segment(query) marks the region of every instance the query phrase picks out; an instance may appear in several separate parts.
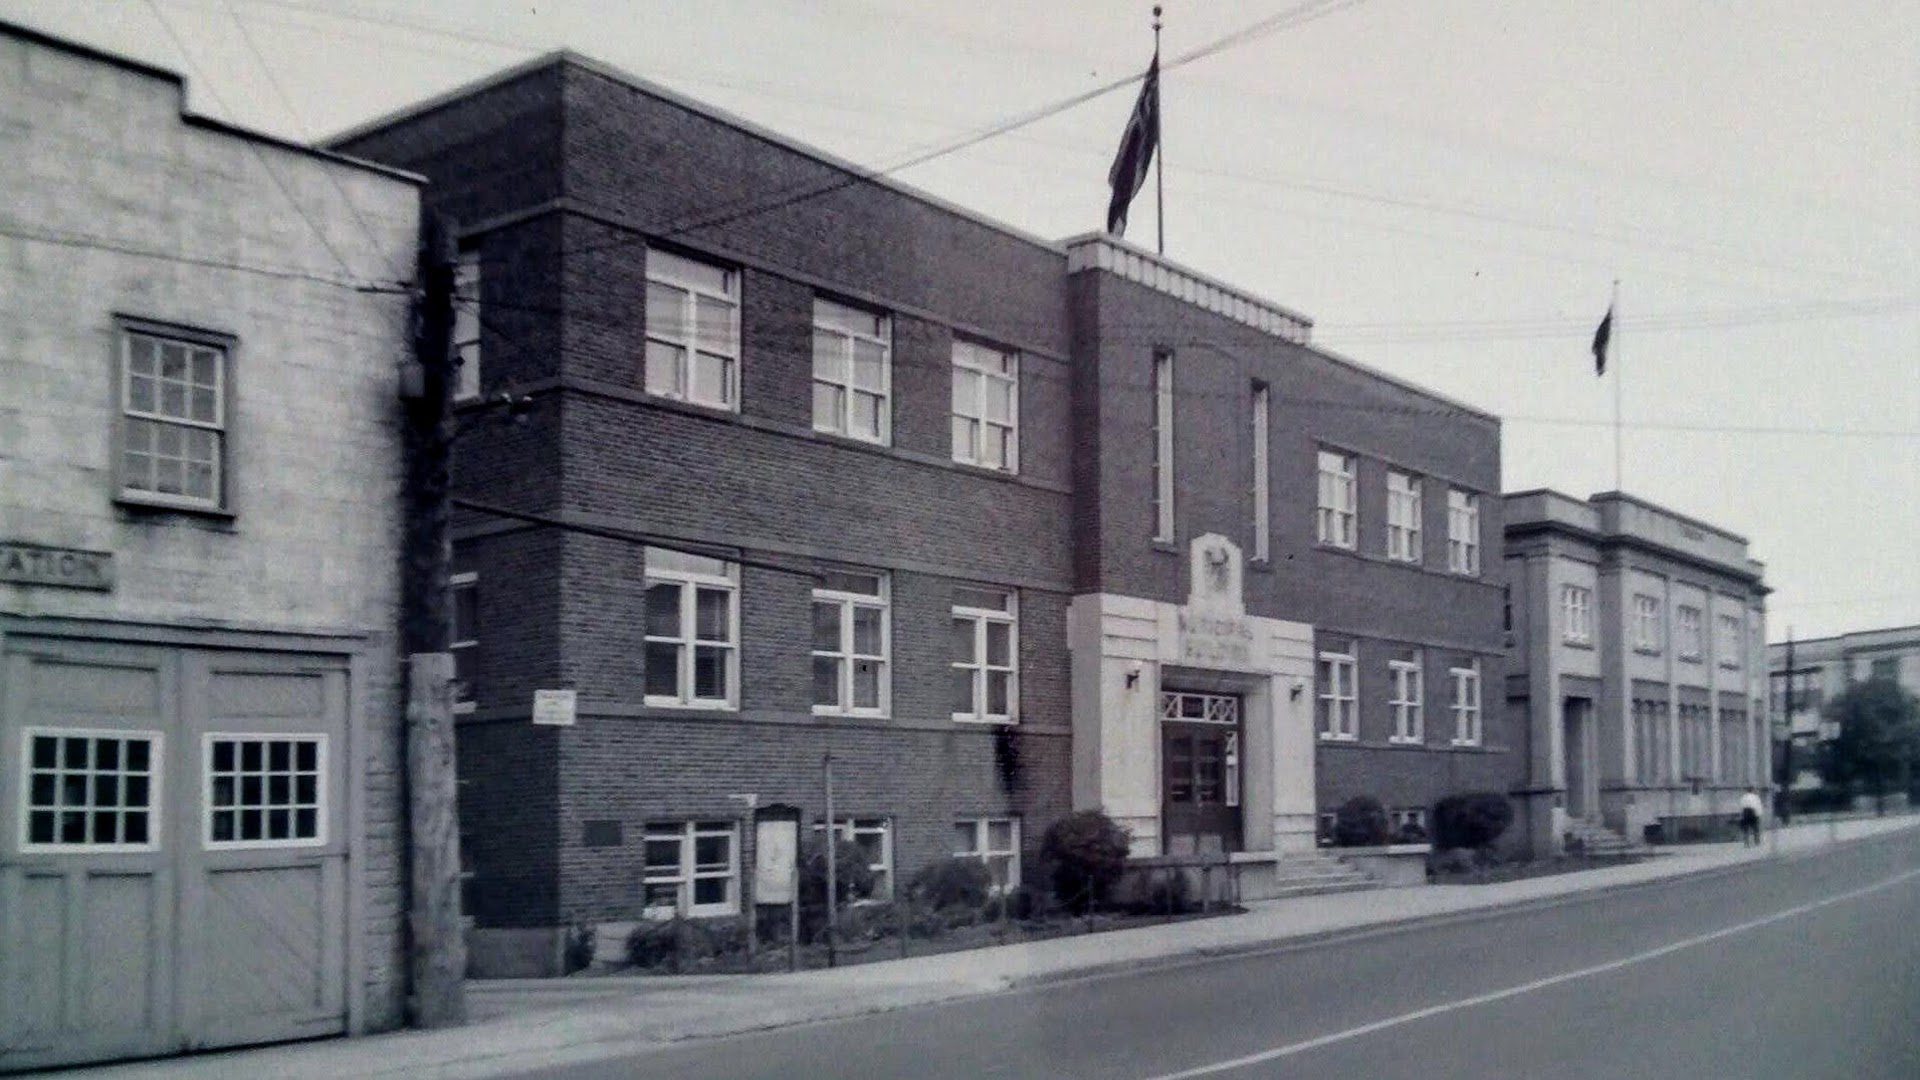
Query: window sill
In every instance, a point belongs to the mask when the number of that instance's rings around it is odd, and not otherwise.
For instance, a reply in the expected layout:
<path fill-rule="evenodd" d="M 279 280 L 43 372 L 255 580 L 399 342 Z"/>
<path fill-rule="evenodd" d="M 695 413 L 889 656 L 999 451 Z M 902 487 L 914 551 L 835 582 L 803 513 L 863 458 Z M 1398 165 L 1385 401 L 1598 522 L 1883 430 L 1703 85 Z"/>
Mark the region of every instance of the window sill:
<path fill-rule="evenodd" d="M 1018 719 L 1014 717 L 984 717 L 972 714 L 956 714 L 951 715 L 952 722 L 985 727 L 1018 727 Z"/>
<path fill-rule="evenodd" d="M 1416 747 L 1425 745 L 1423 737 L 1390 736 L 1387 741 L 1389 746 L 1411 746 Z"/>
<path fill-rule="evenodd" d="M 814 717 L 821 719 L 891 720 L 890 712 L 883 710 L 857 710 L 829 709 L 815 706 L 810 714 Z"/>
<path fill-rule="evenodd" d="M 860 447 L 892 448 L 890 434 L 879 438 L 868 438 L 835 430 L 815 427 L 811 429 L 814 436 L 828 442 Z"/>
<path fill-rule="evenodd" d="M 710 713 L 739 712 L 737 703 L 725 702 L 686 701 L 655 696 L 645 696 L 642 704 L 649 709 L 668 709 L 684 711 Z"/>
<path fill-rule="evenodd" d="M 1449 747 L 1457 749 L 1480 749 L 1484 746 L 1480 740 L 1464 740 L 1456 739 L 1449 742 Z"/>
<path fill-rule="evenodd" d="M 238 516 L 230 508 L 209 506 L 202 503 L 174 500 L 159 496 L 121 492 L 114 497 L 113 504 L 126 511 L 141 515 L 174 514 L 188 515 L 222 523 L 232 523 Z"/>
<path fill-rule="evenodd" d="M 986 465 L 970 460 L 958 458 L 950 458 L 953 464 L 963 469 L 991 476 L 1008 477 L 1015 477 L 1019 475 L 1018 467 L 1003 467 Z M 860 440 L 848 440 L 858 442 Z"/>
<path fill-rule="evenodd" d="M 1662 656 L 1662 650 L 1655 648 L 1650 648 L 1636 645 L 1632 651 L 1637 655 L 1656 658 Z"/>
<path fill-rule="evenodd" d="M 1150 540 L 1151 549 L 1157 552 L 1176 555 L 1181 552 L 1175 540 L 1156 537 Z"/>
<path fill-rule="evenodd" d="M 1563 638 L 1561 644 L 1566 647 L 1591 651 L 1596 648 L 1591 639 L 1579 640 Z"/>
<path fill-rule="evenodd" d="M 1341 743 L 1358 744 L 1358 738 L 1356 734 L 1345 734 L 1321 732 L 1318 736 L 1319 741 L 1333 743 Z"/>

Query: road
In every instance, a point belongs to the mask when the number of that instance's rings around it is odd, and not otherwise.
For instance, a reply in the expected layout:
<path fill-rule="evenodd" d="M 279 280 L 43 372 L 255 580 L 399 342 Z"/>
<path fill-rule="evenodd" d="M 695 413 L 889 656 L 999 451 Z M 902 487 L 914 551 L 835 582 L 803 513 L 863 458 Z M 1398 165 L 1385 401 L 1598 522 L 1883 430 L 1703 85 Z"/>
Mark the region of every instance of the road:
<path fill-rule="evenodd" d="M 1716 876 L 1666 882 L 1544 908 L 1266 953 L 1077 981 L 944 1005 L 671 1047 L 608 1061 L 527 1074 L 563 1078 L 949 1077 L 1318 1078 L 1648 1077 L 1891 1078 L 1920 1076 L 1920 837 L 1906 832 L 1811 857 L 1754 864 Z"/>

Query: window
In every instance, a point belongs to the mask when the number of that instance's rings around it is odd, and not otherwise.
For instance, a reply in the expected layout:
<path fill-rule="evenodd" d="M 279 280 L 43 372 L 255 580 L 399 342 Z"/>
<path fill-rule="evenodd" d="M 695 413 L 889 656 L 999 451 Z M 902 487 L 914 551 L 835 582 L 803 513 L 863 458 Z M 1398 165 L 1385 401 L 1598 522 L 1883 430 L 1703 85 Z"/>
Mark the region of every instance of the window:
<path fill-rule="evenodd" d="M 1746 715 L 1743 711 L 1726 710 L 1721 713 L 1721 754 L 1719 775 L 1723 782 L 1743 785 L 1751 781 L 1748 756 Z"/>
<path fill-rule="evenodd" d="M 1636 774 L 1642 786 L 1655 786 L 1666 780 L 1670 748 L 1667 743 L 1667 705 L 1663 702 L 1635 699 L 1632 704 L 1636 761 Z"/>
<path fill-rule="evenodd" d="M 209 848 L 311 846 L 325 844 L 325 786 L 327 741 L 324 735 L 279 736 L 210 734 L 205 737 L 206 758 L 205 791 L 206 816 L 204 840 Z"/>
<path fill-rule="evenodd" d="M 1676 622 L 1677 652 L 1682 660 L 1698 661 L 1702 658 L 1704 646 L 1703 640 L 1702 611 L 1697 607 L 1682 605 L 1676 609 Z"/>
<path fill-rule="evenodd" d="M 699 708 L 737 708 L 738 660 L 738 565 L 711 557 L 650 547 L 644 551 L 646 612 L 644 674 L 645 704 Z"/>
<path fill-rule="evenodd" d="M 979 859 L 988 867 L 994 892 L 1001 893 L 1020 884 L 1020 822 L 1018 818 L 982 818 L 955 822 L 955 857 Z"/>
<path fill-rule="evenodd" d="M 154 789 L 158 781 L 159 733 L 26 728 L 24 732 L 22 850 L 153 851 L 158 835 Z"/>
<path fill-rule="evenodd" d="M 1480 572 L 1480 528 L 1478 496 L 1458 489 L 1450 489 L 1448 493 L 1448 537 L 1449 571 L 1461 574 L 1477 576 Z"/>
<path fill-rule="evenodd" d="M 1418 744 L 1424 739 L 1422 670 L 1419 653 L 1413 652 L 1410 659 L 1389 660 L 1391 691 L 1390 703 L 1393 720 L 1393 729 L 1389 737 L 1389 742 Z"/>
<path fill-rule="evenodd" d="M 1333 844 L 1337 822 L 1337 811 L 1321 811 L 1316 816 L 1317 826 L 1316 840 L 1319 845 L 1326 846 Z"/>
<path fill-rule="evenodd" d="M 1454 722 L 1453 746 L 1480 746 L 1483 738 L 1480 677 L 1477 660 L 1469 660 L 1462 666 L 1451 667 L 1449 672 L 1452 689 L 1452 710 Z"/>
<path fill-rule="evenodd" d="M 455 296 L 452 333 L 452 347 L 456 365 L 452 375 L 449 391 L 455 401 L 472 400 L 481 395 L 481 306 L 482 286 L 480 253 L 474 249 L 461 251 L 456 263 L 453 287 Z"/>
<path fill-rule="evenodd" d="M 1681 705 L 1679 709 L 1681 780 L 1709 779 L 1711 775 L 1710 716 L 1707 706 Z"/>
<path fill-rule="evenodd" d="M 839 841 L 853 844 L 863 852 L 873 877 L 873 888 L 866 898 L 887 900 L 893 896 L 893 862 L 891 824 L 887 818 L 858 819 L 854 818 L 841 818 L 836 823 L 836 836 Z M 813 827 L 816 832 L 824 832 L 824 823 L 816 822 Z"/>
<path fill-rule="evenodd" d="M 1412 475 L 1397 471 L 1389 471 L 1387 477 L 1388 558 L 1392 560 L 1416 563 L 1422 562 L 1422 536 L 1421 527 L 1422 505 L 1420 480 Z"/>
<path fill-rule="evenodd" d="M 1318 655 L 1319 699 L 1319 734 L 1322 739 L 1352 740 L 1357 738 L 1356 713 L 1357 685 L 1357 662 L 1351 645 L 1347 645 L 1344 651 L 1333 649 L 1321 650 Z"/>
<path fill-rule="evenodd" d="M 1416 807 L 1390 809 L 1388 813 L 1391 830 L 1391 841 L 1396 842 L 1422 842 L 1427 836 L 1427 812 L 1425 808 Z"/>
<path fill-rule="evenodd" d="M 732 915 L 739 909 L 739 873 L 737 825 L 724 821 L 649 823 L 644 836 L 643 907 L 644 916 L 651 919 Z"/>
<path fill-rule="evenodd" d="M 1658 653 L 1662 647 L 1662 622 L 1659 598 L 1637 593 L 1633 598 L 1633 616 L 1632 627 L 1634 648 L 1639 652 Z"/>
<path fill-rule="evenodd" d="M 1355 547 L 1356 517 L 1356 459 L 1351 455 L 1323 451 L 1318 452 L 1318 489 L 1317 538 L 1320 543 L 1351 549 Z"/>
<path fill-rule="evenodd" d="M 813 342 L 813 424 L 816 431 L 832 432 L 867 441 L 886 443 L 890 437 L 890 391 L 891 325 L 888 317 L 817 298 L 814 305 Z"/>
<path fill-rule="evenodd" d="M 1269 431 L 1270 415 L 1270 390 L 1265 384 L 1254 384 L 1252 399 L 1253 559 L 1267 562 L 1271 557 L 1271 512 Z"/>
<path fill-rule="evenodd" d="M 1154 507 L 1154 540 L 1171 544 L 1175 540 L 1174 411 L 1173 358 L 1170 353 L 1155 353 L 1152 372 L 1154 401 L 1153 435 Z"/>
<path fill-rule="evenodd" d="M 953 652 L 953 720 L 1009 723 L 1017 720 L 1017 622 L 1014 593 L 1004 591 L 963 588 L 955 590 L 952 610 Z"/>
<path fill-rule="evenodd" d="M 1732 669 L 1740 667 L 1743 638 L 1740 619 L 1737 615 L 1723 614 L 1717 619 L 1720 633 L 1719 652 L 1719 660 L 1720 666 Z M 1888 673 L 1889 678 L 1895 677 L 1895 672 L 1891 669 Z M 1897 659 L 1892 662 L 1897 667 Z"/>
<path fill-rule="evenodd" d="M 649 394 L 728 409 L 738 408 L 739 316 L 738 275 L 729 270 L 652 248 L 646 254 L 647 273 L 645 386 Z"/>
<path fill-rule="evenodd" d="M 952 427 L 954 461 L 1010 472 L 1017 471 L 1018 354 L 956 339 L 953 349 Z"/>
<path fill-rule="evenodd" d="M 1563 617 L 1563 638 L 1566 643 L 1588 645 L 1593 643 L 1592 591 L 1586 587 L 1574 585 L 1563 585 L 1561 593 Z"/>
<path fill-rule="evenodd" d="M 474 712 L 473 684 L 479 632 L 477 573 L 466 572 L 450 575 L 452 630 L 449 648 L 454 663 L 453 710 L 457 715 Z"/>
<path fill-rule="evenodd" d="M 887 578 L 882 574 L 857 571 L 831 571 L 820 575 L 813 590 L 813 650 L 814 714 L 885 716 L 888 706 L 889 606 Z"/>
<path fill-rule="evenodd" d="M 1869 679 L 1894 681 L 1898 680 L 1899 659 L 1895 657 L 1875 659 L 1871 661 Z"/>
<path fill-rule="evenodd" d="M 227 344 L 211 335 L 122 326 L 120 496 L 131 501 L 184 508 L 221 509 L 225 506 L 225 485 Z"/>

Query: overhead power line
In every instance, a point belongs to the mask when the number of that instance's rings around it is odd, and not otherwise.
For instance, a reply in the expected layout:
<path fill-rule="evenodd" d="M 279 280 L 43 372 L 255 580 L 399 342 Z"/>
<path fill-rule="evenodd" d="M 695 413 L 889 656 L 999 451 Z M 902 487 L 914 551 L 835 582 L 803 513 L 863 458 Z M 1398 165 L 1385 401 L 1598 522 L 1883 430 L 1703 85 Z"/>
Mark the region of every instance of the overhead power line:
<path fill-rule="evenodd" d="M 368 293 L 404 294 L 410 291 L 405 285 L 358 280 L 348 277 L 335 277 L 302 269 L 205 256 L 199 256 L 145 246 L 126 240 L 64 231 L 39 229 L 0 219 L 0 235 L 22 240 L 65 247 L 98 250 L 158 260 L 254 274 L 285 280 L 297 280 Z"/>

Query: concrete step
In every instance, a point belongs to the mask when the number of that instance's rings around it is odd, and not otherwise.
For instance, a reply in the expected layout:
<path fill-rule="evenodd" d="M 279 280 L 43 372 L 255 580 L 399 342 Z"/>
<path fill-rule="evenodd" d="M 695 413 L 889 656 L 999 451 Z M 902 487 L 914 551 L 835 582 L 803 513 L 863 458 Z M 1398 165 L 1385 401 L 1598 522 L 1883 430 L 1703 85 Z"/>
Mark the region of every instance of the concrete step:
<path fill-rule="evenodd" d="M 1356 881 L 1338 882 L 1329 882 L 1320 884 L 1284 885 L 1275 889 L 1269 898 L 1278 899 L 1371 890 L 1381 888 L 1379 883 L 1369 878 L 1362 878 Z"/>

